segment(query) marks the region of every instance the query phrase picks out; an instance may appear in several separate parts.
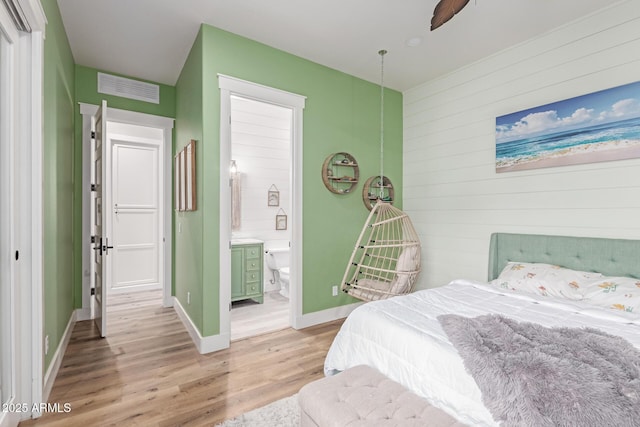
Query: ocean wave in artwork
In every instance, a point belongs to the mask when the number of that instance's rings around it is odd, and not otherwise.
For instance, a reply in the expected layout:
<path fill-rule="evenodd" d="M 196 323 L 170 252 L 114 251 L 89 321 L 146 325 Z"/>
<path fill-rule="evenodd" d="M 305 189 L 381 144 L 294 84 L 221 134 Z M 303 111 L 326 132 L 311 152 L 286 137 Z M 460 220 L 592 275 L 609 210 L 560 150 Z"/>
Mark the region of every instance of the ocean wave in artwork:
<path fill-rule="evenodd" d="M 498 172 L 509 170 L 540 168 L 544 167 L 595 162 L 640 157 L 640 118 L 634 118 L 625 120 L 576 129 L 504 142 L 496 144 L 496 168 Z"/>

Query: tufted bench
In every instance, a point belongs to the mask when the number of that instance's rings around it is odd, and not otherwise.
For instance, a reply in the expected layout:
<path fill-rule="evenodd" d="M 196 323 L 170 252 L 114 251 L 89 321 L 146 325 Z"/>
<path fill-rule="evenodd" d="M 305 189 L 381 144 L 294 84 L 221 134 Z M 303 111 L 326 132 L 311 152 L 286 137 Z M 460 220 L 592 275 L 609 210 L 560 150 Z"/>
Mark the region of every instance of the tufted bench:
<path fill-rule="evenodd" d="M 301 427 L 377 426 L 456 427 L 464 426 L 445 412 L 431 405 L 427 401 L 370 367 L 362 365 L 348 369 L 337 375 L 321 379 L 305 385 L 299 392 L 299 402 L 301 410 Z"/>

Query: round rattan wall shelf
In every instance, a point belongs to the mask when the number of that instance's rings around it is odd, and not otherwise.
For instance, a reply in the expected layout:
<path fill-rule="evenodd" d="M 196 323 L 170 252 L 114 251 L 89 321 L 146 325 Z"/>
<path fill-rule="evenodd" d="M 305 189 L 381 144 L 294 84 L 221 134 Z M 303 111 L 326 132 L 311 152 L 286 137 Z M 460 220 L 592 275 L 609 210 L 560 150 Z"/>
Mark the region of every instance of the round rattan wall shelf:
<path fill-rule="evenodd" d="M 322 167 L 322 180 L 327 189 L 333 193 L 338 194 L 347 194 L 352 192 L 359 180 L 359 167 L 354 157 L 348 153 L 344 152 L 330 154 L 325 160 Z"/>
<path fill-rule="evenodd" d="M 394 189 L 393 185 L 388 177 L 384 176 L 380 180 L 380 175 L 373 176 L 366 180 L 363 187 L 362 194 L 364 204 L 370 212 L 378 198 L 393 205 L 394 197 Z"/>

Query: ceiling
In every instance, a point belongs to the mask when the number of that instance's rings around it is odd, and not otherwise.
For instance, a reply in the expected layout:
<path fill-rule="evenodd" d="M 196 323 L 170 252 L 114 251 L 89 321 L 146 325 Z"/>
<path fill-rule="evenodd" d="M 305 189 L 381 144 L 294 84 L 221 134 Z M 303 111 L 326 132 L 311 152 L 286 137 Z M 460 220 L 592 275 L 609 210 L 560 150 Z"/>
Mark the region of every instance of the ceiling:
<path fill-rule="evenodd" d="M 203 22 L 355 76 L 378 83 L 380 79 L 380 49 L 388 50 L 385 60 L 385 86 L 404 91 L 496 52 L 611 5 L 611 0 L 472 0 L 455 18 L 432 32 L 428 30 L 436 0 L 111 0 L 57 0 L 76 64 L 170 85 L 175 84 L 200 26 Z M 408 47 L 407 40 L 420 37 L 421 45 Z"/>

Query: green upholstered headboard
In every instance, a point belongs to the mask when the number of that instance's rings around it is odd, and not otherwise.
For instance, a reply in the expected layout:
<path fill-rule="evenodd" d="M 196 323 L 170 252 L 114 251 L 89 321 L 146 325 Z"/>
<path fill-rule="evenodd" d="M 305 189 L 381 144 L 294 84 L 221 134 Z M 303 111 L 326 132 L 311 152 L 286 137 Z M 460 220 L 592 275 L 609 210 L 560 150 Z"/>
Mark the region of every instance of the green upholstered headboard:
<path fill-rule="evenodd" d="M 495 233 L 491 237 L 490 246 L 488 276 L 489 281 L 495 279 L 509 261 L 522 262 L 536 262 L 552 264 L 576 270 L 599 272 L 607 276 L 624 276 L 640 278 L 640 240 L 596 238 L 560 236 Z"/>

